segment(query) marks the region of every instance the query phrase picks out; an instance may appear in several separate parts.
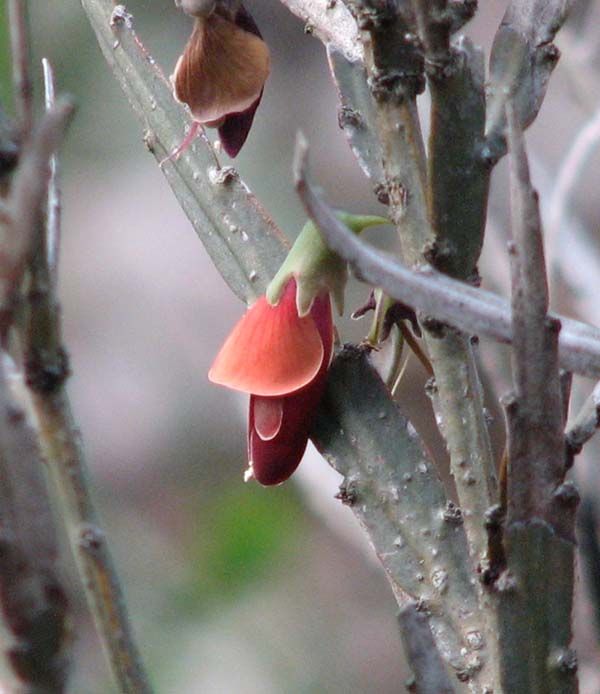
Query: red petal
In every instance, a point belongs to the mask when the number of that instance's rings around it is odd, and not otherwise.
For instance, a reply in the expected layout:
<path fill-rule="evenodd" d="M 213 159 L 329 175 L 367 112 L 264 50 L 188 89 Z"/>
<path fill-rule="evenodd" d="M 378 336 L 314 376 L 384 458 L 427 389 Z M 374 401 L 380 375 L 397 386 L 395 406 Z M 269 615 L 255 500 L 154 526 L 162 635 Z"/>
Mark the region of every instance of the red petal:
<path fill-rule="evenodd" d="M 304 423 L 308 423 L 305 413 L 298 412 L 293 403 L 289 402 L 290 397 L 282 399 L 283 406 L 281 427 L 274 438 L 267 441 L 263 440 L 257 430 L 255 416 L 263 398 L 251 396 L 250 405 L 248 451 L 253 476 L 261 485 L 270 486 L 279 484 L 288 479 L 298 466 L 304 453 L 308 440 L 308 430 Z"/>
<path fill-rule="evenodd" d="M 289 394 L 311 382 L 319 371 L 326 355 L 320 331 L 311 315 L 299 319 L 295 303 L 296 288 L 295 281 L 290 280 L 278 305 L 272 308 L 263 296 L 248 310 L 231 333 L 217 356 L 208 376 L 211 381 L 244 392 L 271 397 Z"/>
<path fill-rule="evenodd" d="M 311 426 L 326 385 L 327 372 L 333 345 L 333 328 L 329 295 L 324 295 L 316 298 L 310 313 L 319 331 L 324 350 L 324 357 L 318 373 L 310 383 L 296 392 L 276 400 L 282 406 L 282 415 L 276 435 L 266 440 L 263 436 L 262 427 L 263 409 L 270 413 L 273 404 L 272 398 L 263 398 L 253 395 L 250 399 L 248 438 L 248 452 L 254 478 L 261 484 L 267 486 L 279 484 L 288 479 L 297 468 L 303 456 L 308 440 Z"/>
<path fill-rule="evenodd" d="M 277 445 L 261 446 L 257 432 L 251 432 L 250 445 L 253 455 L 251 461 L 252 477 L 260 484 L 264 486 L 275 486 L 283 483 L 293 474 L 302 460 L 308 441 L 308 434 L 296 437 L 296 439 L 286 442 L 285 446 Z"/>

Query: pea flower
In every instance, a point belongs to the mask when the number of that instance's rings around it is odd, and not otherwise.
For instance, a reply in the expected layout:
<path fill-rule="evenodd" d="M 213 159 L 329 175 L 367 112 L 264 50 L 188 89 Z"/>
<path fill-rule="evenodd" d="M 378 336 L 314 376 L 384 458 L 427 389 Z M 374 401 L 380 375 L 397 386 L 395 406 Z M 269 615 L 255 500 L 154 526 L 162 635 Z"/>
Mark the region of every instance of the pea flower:
<path fill-rule="evenodd" d="M 322 396 L 333 347 L 333 325 L 329 295 L 324 293 L 316 297 L 308 314 L 300 318 L 296 306 L 296 280 L 290 278 L 277 305 L 271 306 L 264 295 L 252 306 L 237 325 L 223 346 L 209 374 L 212 381 L 250 394 L 248 429 L 248 454 L 250 462 L 249 474 L 263 485 L 274 485 L 285 481 L 298 466 L 307 444 L 312 417 Z"/>
<path fill-rule="evenodd" d="M 308 222 L 264 295 L 251 306 L 232 331 L 217 356 L 209 372 L 209 378 L 212 382 L 249 394 L 248 443 L 249 468 L 245 479 L 253 478 L 265 486 L 280 484 L 290 477 L 299 465 L 305 450 L 316 411 L 324 392 L 333 349 L 334 333 L 331 303 L 332 297 L 341 314 L 347 273 L 346 264 L 325 246 L 315 225 Z M 380 217 L 359 216 L 338 213 L 343 222 L 358 233 L 366 227 L 388 222 Z"/>
<path fill-rule="evenodd" d="M 190 145 L 202 125 L 218 128 L 219 138 L 224 149 L 231 158 L 237 155 L 246 140 L 263 93 L 263 88 L 270 71 L 270 53 L 252 17 L 239 0 L 179 0 L 178 4 L 186 13 L 195 17 L 194 27 L 190 38 L 176 65 L 172 78 L 175 98 L 189 107 L 194 121 L 186 137 L 179 147 L 171 154 L 171 158 L 176 157 Z"/>

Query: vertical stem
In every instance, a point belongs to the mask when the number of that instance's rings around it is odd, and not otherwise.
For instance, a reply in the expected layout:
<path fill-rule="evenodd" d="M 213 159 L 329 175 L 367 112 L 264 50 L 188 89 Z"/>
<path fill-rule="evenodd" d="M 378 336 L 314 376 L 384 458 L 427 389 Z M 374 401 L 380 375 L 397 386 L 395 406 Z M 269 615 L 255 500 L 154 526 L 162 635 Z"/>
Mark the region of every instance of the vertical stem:
<path fill-rule="evenodd" d="M 47 219 L 46 224 L 47 247 L 46 252 L 51 284 L 55 288 L 58 272 L 58 253 L 60 245 L 61 213 L 61 193 L 59 183 L 59 171 L 58 158 L 54 153 L 50 160 L 50 177 L 48 185 Z M 44 76 L 45 94 L 45 106 L 47 110 L 52 108 L 55 102 L 55 86 L 53 69 L 49 61 L 45 57 L 42 62 Z"/>
<path fill-rule="evenodd" d="M 393 19 L 389 16 L 373 17 L 373 10 L 367 11 L 367 4 L 357 0 L 352 3 L 365 48 L 365 62 L 370 75 L 387 184 L 391 217 L 398 227 L 404 259 L 410 264 L 422 264 L 435 241 L 428 210 L 426 158 L 416 106 L 416 95 L 422 87 L 418 74 L 423 67 L 414 44 L 409 41 L 409 28 L 399 9 Z M 438 419 L 449 450 L 451 466 L 461 506 L 473 565 L 478 566 L 485 561 L 487 550 L 487 533 L 485 527 L 485 512 L 494 503 L 496 495 L 495 469 L 488 432 L 484 417 L 483 396 L 469 337 L 424 320 L 424 336 L 434 370 L 437 396 L 434 401 Z M 480 588 L 480 606 L 483 616 L 487 656 L 479 681 L 494 684 L 499 682 L 497 658 L 496 616 L 488 595 Z"/>
<path fill-rule="evenodd" d="M 9 379 L 16 379 L 11 358 L 2 351 L 0 358 L 0 608 L 4 625 L 11 637 L 4 639 L 2 649 L 8 663 L 19 683 L 12 691 L 22 694 L 59 694 L 65 691 L 71 660 L 70 615 L 69 602 L 59 568 L 58 536 L 52 512 L 41 456 L 36 437 L 21 404 L 13 395 Z"/>
<path fill-rule="evenodd" d="M 482 391 L 469 338 L 424 320 L 425 339 L 434 369 L 438 396 L 436 402 L 450 454 L 452 470 L 465 519 L 465 524 L 473 559 L 478 564 L 486 554 L 487 538 L 484 523 L 484 513 L 496 500 L 495 467 L 487 428 L 485 424 Z M 423 264 L 428 242 L 434 239 L 427 212 L 425 155 L 414 97 L 397 102 L 376 100 L 378 130 L 381 141 L 390 202 L 391 215 L 398 227 L 405 259 L 409 264 Z M 376 71 L 372 47 L 373 41 L 369 35 L 365 42 L 365 59 L 370 73 Z"/>
<path fill-rule="evenodd" d="M 51 393 L 31 392 L 31 399 L 38 426 L 43 451 L 62 500 L 62 510 L 67 526 L 70 542 L 82 579 L 88 602 L 121 692 L 128 694 L 148 694 L 152 691 L 147 678 L 135 643 L 122 592 L 107 544 L 105 535 L 99 524 L 90 493 L 88 477 L 79 432 L 74 422 L 69 401 L 64 389 Z"/>
<path fill-rule="evenodd" d="M 32 411 L 36 420 L 40 445 L 62 501 L 62 510 L 88 602 L 121 692 L 128 694 L 145 694 L 151 691 L 133 636 L 121 589 L 104 534 L 99 525 L 91 495 L 82 446 L 72 415 L 64 384 L 69 372 L 66 354 L 62 345 L 60 315 L 56 295 L 55 273 L 58 255 L 59 215 L 50 213 L 45 220 L 41 210 L 48 202 L 55 213 L 61 203 L 55 176 L 48 179 L 48 163 L 55 148 L 43 150 L 36 160 L 38 166 L 30 172 L 38 193 L 34 214 L 29 210 L 29 217 L 17 207 L 14 217 L 29 225 L 28 233 L 32 239 L 33 253 L 27 254 L 29 282 L 27 319 L 20 332 L 25 363 L 25 371 Z M 50 115 L 55 111 L 51 69 L 45 64 L 46 94 Z M 50 244 L 54 254 L 51 267 L 48 251 Z"/>
<path fill-rule="evenodd" d="M 11 43 L 13 80 L 15 93 L 15 103 L 22 140 L 26 140 L 29 136 L 33 123 L 33 89 L 31 77 L 28 7 L 27 0 L 8 0 L 8 13 Z"/>

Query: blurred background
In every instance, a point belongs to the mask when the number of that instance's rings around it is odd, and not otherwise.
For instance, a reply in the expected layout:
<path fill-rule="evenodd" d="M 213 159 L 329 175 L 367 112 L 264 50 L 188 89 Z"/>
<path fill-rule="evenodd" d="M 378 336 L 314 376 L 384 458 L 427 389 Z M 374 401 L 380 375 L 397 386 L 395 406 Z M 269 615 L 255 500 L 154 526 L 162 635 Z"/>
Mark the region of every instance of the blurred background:
<path fill-rule="evenodd" d="M 333 498 L 340 480 L 312 450 L 293 480 L 274 490 L 244 483 L 246 399 L 211 385 L 205 376 L 220 344 L 244 308 L 218 276 L 142 140 L 142 132 L 103 59 L 78 1 L 57 3 L 30 3 L 37 88 L 40 97 L 42 56 L 54 64 L 59 91 L 75 95 L 79 109 L 61 157 L 64 204 L 61 291 L 66 341 L 74 371 L 69 387 L 89 458 L 97 501 L 123 582 L 138 639 L 158 693 L 398 693 L 408 675 L 395 622 L 396 604 L 384 576 L 350 511 Z M 291 239 L 306 221 L 294 193 L 290 174 L 295 132 L 301 128 L 311 143 L 313 172 L 335 206 L 362 213 L 383 213 L 337 126 L 336 97 L 321 44 L 276 0 L 246 1 L 272 51 L 273 70 L 249 138 L 234 166 Z M 557 186 L 577 135 L 591 122 L 600 103 L 599 55 L 600 3 L 582 3 L 559 43 L 565 53 L 554 75 L 542 113 L 528 134 L 534 180 L 545 203 L 554 308 L 600 324 L 598 277 L 598 156 L 592 148 L 563 201 Z M 142 42 L 169 75 L 189 35 L 191 23 L 169 0 L 132 0 L 127 4 Z M 71 566 L 71 579 L 78 620 L 71 691 L 89 694 L 115 691 Z M 508 214 L 505 165 L 495 172 L 487 239 L 480 270 L 486 287 L 507 292 L 508 265 L 505 248 Z M 431 419 L 429 402 L 423 391 L 424 375 L 415 362 L 400 386 L 399 399 L 445 470 L 445 451 Z M 584 692 L 600 692 L 596 633 L 583 579 L 578 582 L 577 633 Z M 509 389 L 508 353 L 483 343 L 481 353 L 498 457 L 502 447 L 502 418 L 496 397 Z M 507 3 L 489 0 L 466 30 L 487 52 Z M 10 110 L 10 85 L 6 17 L 0 4 L 0 100 Z M 599 491 L 597 453 L 591 447 L 576 469 L 584 492 L 593 499 Z M 339 323 L 342 339 L 358 341 L 368 331 L 368 321 Z M 369 289 L 353 282 L 347 305 L 351 310 L 365 302 Z M 592 384 L 576 382 L 576 402 L 580 402 Z M 372 230 L 370 240 L 382 243 L 382 230 Z M 427 95 L 420 100 L 426 129 Z"/>

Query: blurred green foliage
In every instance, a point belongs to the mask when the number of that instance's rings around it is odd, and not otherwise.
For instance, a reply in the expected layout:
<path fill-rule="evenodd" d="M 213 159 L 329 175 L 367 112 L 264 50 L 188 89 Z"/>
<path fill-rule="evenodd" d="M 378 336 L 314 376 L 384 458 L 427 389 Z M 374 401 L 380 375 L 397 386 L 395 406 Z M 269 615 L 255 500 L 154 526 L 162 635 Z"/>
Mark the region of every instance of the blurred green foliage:
<path fill-rule="evenodd" d="M 9 38 L 7 12 L 5 3 L 0 3 L 0 102 L 5 109 L 9 111 L 11 104 L 11 88 L 9 54 Z"/>
<path fill-rule="evenodd" d="M 181 595 L 184 609 L 208 610 L 224 601 L 231 601 L 268 574 L 270 569 L 285 564 L 286 554 L 292 553 L 296 538 L 302 536 L 304 511 L 292 484 L 267 490 L 255 484 L 226 487 L 222 493 L 203 507 L 197 518 L 197 526 L 193 529 L 189 579 Z"/>

